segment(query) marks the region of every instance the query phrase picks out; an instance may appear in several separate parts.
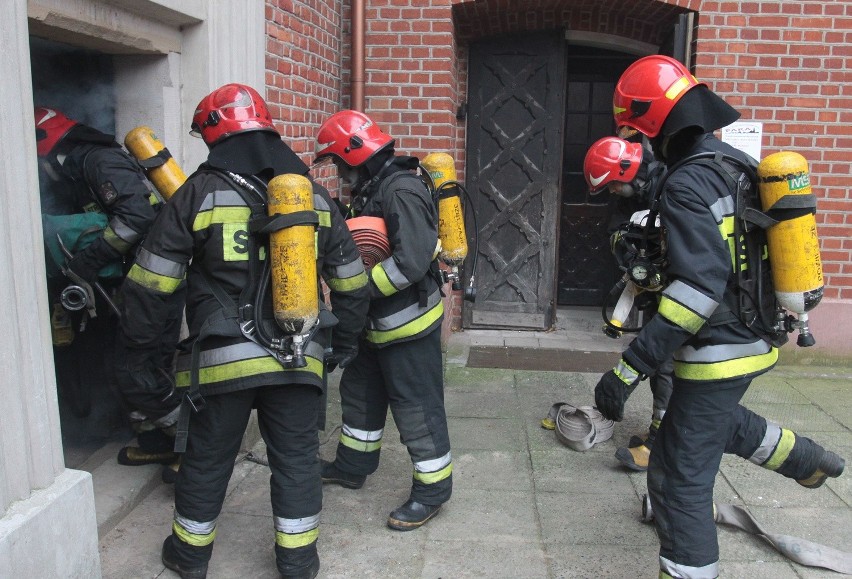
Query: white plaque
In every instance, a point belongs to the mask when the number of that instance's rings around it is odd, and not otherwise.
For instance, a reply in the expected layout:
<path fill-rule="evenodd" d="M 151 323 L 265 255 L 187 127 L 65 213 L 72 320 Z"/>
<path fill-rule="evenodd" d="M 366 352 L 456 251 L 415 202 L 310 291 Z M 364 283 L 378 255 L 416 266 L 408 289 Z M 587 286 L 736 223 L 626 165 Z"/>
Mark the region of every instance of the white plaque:
<path fill-rule="evenodd" d="M 762 122 L 742 121 L 737 121 L 721 129 L 721 140 L 746 153 L 757 161 L 761 161 L 762 126 Z"/>

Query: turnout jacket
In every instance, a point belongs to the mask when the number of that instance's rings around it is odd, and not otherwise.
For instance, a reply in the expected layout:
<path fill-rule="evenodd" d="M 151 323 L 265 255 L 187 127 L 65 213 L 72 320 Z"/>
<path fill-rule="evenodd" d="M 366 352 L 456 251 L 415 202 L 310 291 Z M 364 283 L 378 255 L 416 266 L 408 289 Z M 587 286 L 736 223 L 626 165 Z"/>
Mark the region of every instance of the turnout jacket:
<path fill-rule="evenodd" d="M 734 235 L 735 190 L 714 169 L 702 164 L 687 162 L 670 174 L 661 193 L 659 210 L 667 247 L 666 286 L 662 291 L 658 312 L 643 328 L 624 354 L 623 358 L 641 374 L 652 375 L 660 364 L 673 355 L 675 374 L 679 379 L 697 381 L 724 381 L 739 377 L 758 375 L 770 369 L 778 359 L 777 349 L 751 331 L 734 313 L 718 307 L 723 303 L 736 303 L 737 284 L 734 269 L 734 251 L 738 248 Z M 670 168 L 679 160 L 698 153 L 717 151 L 747 161 L 747 155 L 715 138 L 711 133 L 699 137 L 692 148 L 681 157 L 667 162 Z"/>
<path fill-rule="evenodd" d="M 110 220 L 101 237 L 80 251 L 89 255 L 101 266 L 128 254 L 141 241 L 153 222 L 161 203 L 161 199 L 137 162 L 107 135 L 84 126 L 74 128 L 66 139 L 78 142 L 61 161 L 61 172 L 68 179 L 64 182 L 53 182 L 42 196 L 42 212 L 51 215 L 64 215 L 92 211 L 104 213 Z M 81 141 L 91 135 L 93 142 Z"/>
<path fill-rule="evenodd" d="M 214 293 L 211 284 L 216 284 L 238 306 L 244 288 L 259 281 L 261 267 L 256 267 L 258 280 L 249 280 L 248 225 L 251 210 L 232 180 L 203 164 L 172 197 L 161 212 L 142 245 L 123 287 L 125 332 L 133 344 L 143 347 L 154 342 L 162 329 L 160 324 L 173 292 L 185 277 L 187 282 L 186 312 L 189 334 L 178 360 L 176 387 L 190 386 L 192 361 L 188 346 L 196 340 L 209 317 L 227 311 Z M 322 329 L 305 348 L 307 367 L 287 370 L 264 348 L 242 335 L 235 318 L 227 335 L 215 334 L 199 342 L 198 381 L 202 394 L 215 394 L 262 386 L 293 383 L 312 384 L 323 390 L 325 384 L 324 351 L 330 342 Z M 368 304 L 367 279 L 359 253 L 342 217 L 324 188 L 314 183 L 313 201 L 319 224 L 316 235 L 317 271 L 328 285 L 334 316 L 340 321 L 333 330 L 332 344 L 353 347 L 363 326 Z M 271 327 L 274 323 L 271 308 L 271 296 L 267 295 L 263 314 L 257 313 L 256 318 Z M 262 245 L 259 256 L 265 260 L 266 251 Z M 324 320 L 329 312 L 321 313 Z"/>
<path fill-rule="evenodd" d="M 379 347 L 415 339 L 427 334 L 442 323 L 444 307 L 440 285 L 437 279 L 437 263 L 435 259 L 438 253 L 437 210 L 430 191 L 418 176 L 409 171 L 419 164 L 415 157 L 397 156 L 352 203 L 359 215 L 382 217 L 385 222 L 392 254 L 369 270 L 370 304 L 366 329 L 366 342 L 372 346 Z"/>

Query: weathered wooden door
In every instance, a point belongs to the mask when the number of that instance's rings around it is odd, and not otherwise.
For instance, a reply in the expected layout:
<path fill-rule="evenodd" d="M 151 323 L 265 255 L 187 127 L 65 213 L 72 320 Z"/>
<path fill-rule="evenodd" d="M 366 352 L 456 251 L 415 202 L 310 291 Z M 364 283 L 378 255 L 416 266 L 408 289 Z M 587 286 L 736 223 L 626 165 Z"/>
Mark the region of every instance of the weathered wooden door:
<path fill-rule="evenodd" d="M 558 214 L 562 152 L 562 114 L 564 103 L 564 32 L 554 31 L 482 41 L 472 44 L 470 54 L 468 137 L 466 180 L 478 224 L 478 252 L 474 257 L 472 248 L 465 271 L 468 278 L 473 257 L 477 258 L 475 277 L 477 295 L 475 303 L 465 302 L 463 326 L 474 328 L 503 327 L 533 329 L 549 329 L 555 319 L 555 269 L 558 234 Z"/>
<path fill-rule="evenodd" d="M 590 196 L 583 174 L 583 162 L 590 145 L 601 137 L 614 135 L 615 130 L 612 109 L 612 97 L 615 85 L 621 74 L 636 57 L 596 48 L 567 46 L 565 133 L 563 153 L 558 276 L 558 304 L 573 306 L 599 306 L 620 275 L 609 246 L 609 229 L 628 215 L 616 218 L 615 200 L 607 191 Z"/>

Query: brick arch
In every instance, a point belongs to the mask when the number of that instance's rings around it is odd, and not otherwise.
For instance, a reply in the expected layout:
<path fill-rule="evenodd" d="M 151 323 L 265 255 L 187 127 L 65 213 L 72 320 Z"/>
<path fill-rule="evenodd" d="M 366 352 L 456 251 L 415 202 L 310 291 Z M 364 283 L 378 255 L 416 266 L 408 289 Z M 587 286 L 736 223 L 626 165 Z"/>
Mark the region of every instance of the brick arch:
<path fill-rule="evenodd" d="M 606 33 L 649 44 L 661 44 L 677 15 L 697 7 L 701 0 L 674 0 L 665 2 L 656 0 L 575 0 L 571 2 L 560 0 L 469 0 L 454 3 L 452 13 L 458 41 L 462 43 L 485 37 L 559 28 L 565 28 L 573 31 Z"/>

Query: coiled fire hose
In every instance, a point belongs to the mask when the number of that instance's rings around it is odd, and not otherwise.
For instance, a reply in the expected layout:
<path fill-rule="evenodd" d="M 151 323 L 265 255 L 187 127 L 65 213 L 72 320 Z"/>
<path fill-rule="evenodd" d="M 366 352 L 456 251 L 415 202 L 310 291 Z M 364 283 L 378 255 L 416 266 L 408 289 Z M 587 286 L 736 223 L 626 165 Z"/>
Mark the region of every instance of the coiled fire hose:
<path fill-rule="evenodd" d="M 589 406 L 576 407 L 566 403 L 561 402 L 553 405 L 550 410 L 547 417 L 540 422 L 543 428 L 555 431 L 556 438 L 563 444 L 574 450 L 582 452 L 587 450 L 596 444 L 608 440 L 612 437 L 614 425 L 613 421 L 606 419 L 596 408 Z"/>

